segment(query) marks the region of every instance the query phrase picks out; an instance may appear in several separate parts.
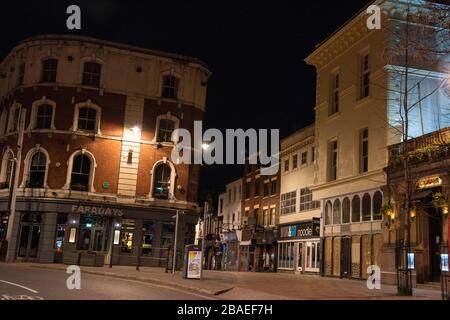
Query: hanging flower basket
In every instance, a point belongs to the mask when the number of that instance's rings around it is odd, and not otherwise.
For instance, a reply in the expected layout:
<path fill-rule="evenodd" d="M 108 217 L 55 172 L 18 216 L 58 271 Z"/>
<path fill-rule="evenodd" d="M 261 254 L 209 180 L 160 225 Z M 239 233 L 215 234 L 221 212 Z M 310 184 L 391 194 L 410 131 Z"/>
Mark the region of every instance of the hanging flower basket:
<path fill-rule="evenodd" d="M 447 202 L 445 199 L 444 195 L 440 192 L 435 192 L 437 193 L 433 193 L 432 197 L 433 197 L 432 203 L 433 207 L 437 209 L 438 208 L 442 208 L 446 206 L 447 206 Z"/>

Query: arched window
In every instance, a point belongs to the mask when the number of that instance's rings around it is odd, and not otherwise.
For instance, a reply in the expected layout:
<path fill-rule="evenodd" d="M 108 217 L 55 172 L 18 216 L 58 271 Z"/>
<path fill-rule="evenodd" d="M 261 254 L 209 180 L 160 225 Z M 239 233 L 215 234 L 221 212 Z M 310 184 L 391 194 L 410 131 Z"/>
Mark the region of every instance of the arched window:
<path fill-rule="evenodd" d="M 327 201 L 325 208 L 325 224 L 328 225 L 332 224 L 332 205 L 331 201 Z"/>
<path fill-rule="evenodd" d="M 73 160 L 72 170 L 71 175 L 70 189 L 77 191 L 89 191 L 90 187 L 90 179 L 92 163 L 91 164 L 91 159 L 87 156 L 83 154 L 78 154 Z"/>
<path fill-rule="evenodd" d="M 367 193 L 365 193 L 363 197 L 362 204 L 362 215 L 363 221 L 371 221 L 371 198 L 369 194 Z"/>
<path fill-rule="evenodd" d="M 56 59 L 47 59 L 42 61 L 42 82 L 47 83 L 52 83 L 56 82 L 57 76 L 58 60 Z"/>
<path fill-rule="evenodd" d="M 350 223 L 350 202 L 349 198 L 345 197 L 342 203 L 342 211 L 343 209 L 342 218 L 342 223 Z"/>
<path fill-rule="evenodd" d="M 383 198 L 382 200 L 382 194 L 380 191 L 376 191 L 373 197 L 373 219 L 376 220 L 382 220 L 382 215 L 381 210 Z"/>
<path fill-rule="evenodd" d="M 337 199 L 334 201 L 333 208 L 333 224 L 340 224 L 341 222 L 341 204 L 339 199 Z"/>
<path fill-rule="evenodd" d="M 159 142 L 170 142 L 172 141 L 171 137 L 173 132 L 175 128 L 175 122 L 171 120 L 167 119 L 160 119 L 159 122 L 157 140 Z"/>
<path fill-rule="evenodd" d="M 47 159 L 46 155 L 42 152 L 37 152 L 32 156 L 30 165 L 29 174 L 29 179 L 27 185 L 28 188 L 43 188 L 45 183 L 45 177 L 47 165 Z"/>
<path fill-rule="evenodd" d="M 352 200 L 352 222 L 359 222 L 361 221 L 360 212 L 361 211 L 360 208 L 361 204 L 360 201 L 360 197 L 357 195 L 355 195 Z"/>
<path fill-rule="evenodd" d="M 35 129 L 51 129 L 52 125 L 53 111 L 53 106 L 48 104 L 42 104 L 37 107 L 36 114 L 36 118 Z"/>
<path fill-rule="evenodd" d="M 167 199 L 169 198 L 171 183 L 171 167 L 167 164 L 161 163 L 154 169 L 153 184 L 153 197 L 160 199 Z"/>
<path fill-rule="evenodd" d="M 100 85 L 101 74 L 102 66 L 101 64 L 91 61 L 89 62 L 85 62 L 84 65 L 83 72 L 82 85 L 86 86 L 99 87 Z"/>
<path fill-rule="evenodd" d="M 2 164 L 1 181 L 0 186 L 1 184 L 1 189 L 4 189 L 9 188 L 11 181 L 12 177 L 13 165 L 13 155 L 10 151 L 5 154 Z"/>
<path fill-rule="evenodd" d="M 177 99 L 178 97 L 178 91 L 179 79 L 174 76 L 170 75 L 167 75 L 163 77 L 162 93 L 162 97 L 164 98 L 173 99 Z"/>

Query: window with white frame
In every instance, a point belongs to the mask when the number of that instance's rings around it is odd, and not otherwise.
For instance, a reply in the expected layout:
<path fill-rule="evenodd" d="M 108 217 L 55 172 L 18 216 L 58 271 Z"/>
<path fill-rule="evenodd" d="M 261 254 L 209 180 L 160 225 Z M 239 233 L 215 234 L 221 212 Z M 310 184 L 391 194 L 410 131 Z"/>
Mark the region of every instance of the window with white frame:
<path fill-rule="evenodd" d="M 47 59 L 42 61 L 42 77 L 41 81 L 45 83 L 55 83 L 57 79 L 57 75 L 58 61 L 57 59 L 51 58 L 52 59 Z"/>
<path fill-rule="evenodd" d="M 90 187 L 91 175 L 92 161 L 87 155 L 83 154 L 79 154 L 74 157 L 72 167 L 70 186 L 70 190 L 81 191 L 89 191 Z"/>
<path fill-rule="evenodd" d="M 37 151 L 31 158 L 29 170 L 29 174 L 27 184 L 27 188 L 43 188 L 45 184 L 45 180 L 47 167 L 47 156 L 43 152 Z"/>
<path fill-rule="evenodd" d="M 339 73 L 336 73 L 332 75 L 332 99 L 330 111 L 330 115 L 332 115 L 339 112 L 339 99 L 340 81 L 340 77 Z"/>
<path fill-rule="evenodd" d="M 292 165 L 293 169 L 297 169 L 298 165 L 298 155 L 296 154 L 292 156 Z"/>
<path fill-rule="evenodd" d="M 52 127 L 53 114 L 54 110 L 53 106 L 49 104 L 39 104 L 41 105 L 37 106 L 36 113 L 35 125 L 34 129 L 51 129 Z"/>
<path fill-rule="evenodd" d="M 301 153 L 301 166 L 306 165 L 308 160 L 308 153 L 309 152 L 305 151 Z"/>
<path fill-rule="evenodd" d="M 289 214 L 297 212 L 296 211 L 296 191 L 291 191 L 293 192 L 286 193 L 281 195 L 281 215 Z"/>
<path fill-rule="evenodd" d="M 368 172 L 369 168 L 369 133 L 368 128 L 365 128 L 360 131 L 360 155 L 359 159 L 360 165 L 360 173 L 364 173 Z"/>
<path fill-rule="evenodd" d="M 169 199 L 171 187 L 171 183 L 172 171 L 171 167 L 165 163 L 161 163 L 154 169 L 153 180 L 153 197 L 160 199 Z"/>
<path fill-rule="evenodd" d="M 178 97 L 178 93 L 179 79 L 176 77 L 172 75 L 166 75 L 164 76 L 163 77 L 162 92 L 162 96 L 163 98 L 172 99 L 177 99 Z"/>
<path fill-rule="evenodd" d="M 96 132 L 97 130 L 97 125 L 98 113 L 97 115 L 98 110 L 95 108 L 88 106 L 83 106 L 78 109 L 78 116 L 77 129 L 81 131 L 88 132 Z"/>
<path fill-rule="evenodd" d="M 87 86 L 95 87 L 99 87 L 100 85 L 101 73 L 102 69 L 102 65 L 99 63 L 91 61 L 89 61 L 84 63 L 83 72 L 82 85 Z"/>
<path fill-rule="evenodd" d="M 172 134 L 175 129 L 175 122 L 169 119 L 160 119 L 159 121 L 157 139 L 158 142 L 172 142 Z"/>
<path fill-rule="evenodd" d="M 0 188 L 3 189 L 9 188 L 11 181 L 14 162 L 14 157 L 12 152 L 8 150 L 5 154 L 2 162 Z"/>
<path fill-rule="evenodd" d="M 364 98 L 369 96 L 370 92 L 370 79 L 369 58 L 369 54 L 365 54 L 362 56 L 361 63 L 361 98 Z"/>
<path fill-rule="evenodd" d="M 313 201 L 312 198 L 312 191 L 308 188 L 304 188 L 300 190 L 300 211 L 306 211 L 316 209 L 320 207 L 320 202 L 318 201 Z"/>
<path fill-rule="evenodd" d="M 18 130 L 20 114 L 20 109 L 21 109 L 19 105 L 14 105 L 10 110 L 9 112 L 7 129 L 7 133 L 15 132 Z"/>

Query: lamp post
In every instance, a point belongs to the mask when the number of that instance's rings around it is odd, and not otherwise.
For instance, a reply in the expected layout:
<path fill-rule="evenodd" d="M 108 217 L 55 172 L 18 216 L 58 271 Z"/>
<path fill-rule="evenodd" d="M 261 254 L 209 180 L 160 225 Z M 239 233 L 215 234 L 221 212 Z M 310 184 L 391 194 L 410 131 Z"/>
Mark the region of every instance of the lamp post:
<path fill-rule="evenodd" d="M 173 250 L 173 254 L 172 269 L 172 274 L 176 273 L 175 272 L 177 255 L 177 246 L 178 236 L 179 218 L 180 210 L 177 210 L 176 213 L 175 220 L 176 218 L 175 226 L 175 230 Z"/>
<path fill-rule="evenodd" d="M 6 250 L 6 255 L 5 260 L 7 261 L 14 258 L 10 255 L 14 253 L 9 249 L 9 245 L 11 241 L 13 231 L 15 215 L 16 207 L 17 191 L 20 171 L 20 167 L 22 152 L 22 148 L 24 135 L 25 119 L 27 109 L 20 107 L 19 112 L 18 127 L 17 125 L 18 133 L 18 137 L 16 154 L 13 161 L 13 174 L 11 178 L 10 186 L 9 199 L 9 214 L 7 222 L 6 241 L 8 247 Z"/>

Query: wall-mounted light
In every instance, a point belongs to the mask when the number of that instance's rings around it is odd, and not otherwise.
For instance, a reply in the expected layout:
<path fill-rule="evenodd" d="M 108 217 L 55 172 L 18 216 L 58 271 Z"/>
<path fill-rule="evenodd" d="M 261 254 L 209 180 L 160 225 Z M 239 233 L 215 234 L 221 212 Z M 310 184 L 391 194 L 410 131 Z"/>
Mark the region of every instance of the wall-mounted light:
<path fill-rule="evenodd" d="M 446 205 L 442 207 L 442 213 L 446 215 L 447 213 L 448 215 L 449 210 L 448 205 Z"/>
<path fill-rule="evenodd" d="M 410 212 L 410 216 L 413 220 L 415 218 L 417 213 L 416 214 L 416 209 L 415 207 L 411 209 Z"/>

